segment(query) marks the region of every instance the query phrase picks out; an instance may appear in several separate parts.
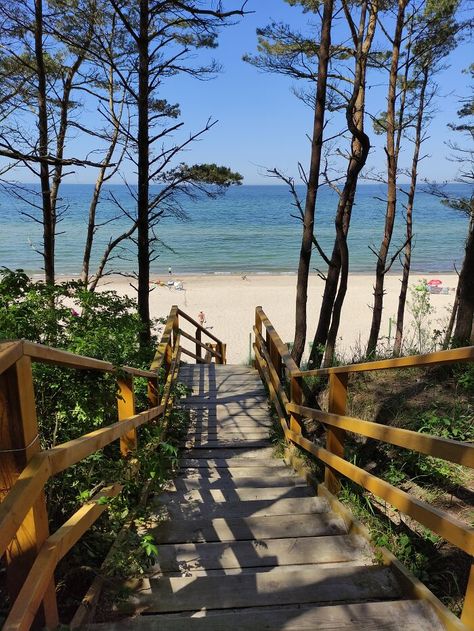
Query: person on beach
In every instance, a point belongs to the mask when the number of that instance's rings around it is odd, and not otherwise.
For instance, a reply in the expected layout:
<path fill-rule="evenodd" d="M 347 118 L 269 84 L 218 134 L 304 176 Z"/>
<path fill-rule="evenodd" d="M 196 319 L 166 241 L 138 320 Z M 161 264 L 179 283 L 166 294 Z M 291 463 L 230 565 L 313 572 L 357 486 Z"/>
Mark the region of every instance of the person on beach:
<path fill-rule="evenodd" d="M 201 326 L 205 326 L 204 325 L 206 321 L 206 317 L 204 312 L 202 311 L 200 311 L 198 315 L 198 320 Z"/>

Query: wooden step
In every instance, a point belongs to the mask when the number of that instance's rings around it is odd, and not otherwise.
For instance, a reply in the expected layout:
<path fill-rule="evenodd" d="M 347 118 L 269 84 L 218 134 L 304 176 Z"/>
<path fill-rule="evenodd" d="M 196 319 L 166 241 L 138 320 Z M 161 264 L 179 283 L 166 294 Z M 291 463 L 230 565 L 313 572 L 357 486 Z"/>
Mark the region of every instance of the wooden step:
<path fill-rule="evenodd" d="M 165 521 L 153 529 L 153 535 L 158 543 L 193 543 L 219 541 L 245 541 L 251 539 L 285 539 L 289 537 L 318 537 L 326 535 L 336 535 L 347 534 L 346 526 L 340 517 L 330 512 L 309 515 L 283 515 L 259 517 L 254 516 L 237 518 L 197 519 L 176 519 L 172 521 Z"/>
<path fill-rule="evenodd" d="M 216 426 L 208 429 L 202 428 L 191 428 L 191 431 L 188 431 L 186 438 L 190 440 L 194 438 L 201 439 L 219 440 L 221 438 L 227 439 L 230 438 L 246 438 L 251 441 L 257 439 L 268 438 L 269 432 L 267 428 L 246 429 L 235 427 L 227 427 Z"/>
<path fill-rule="evenodd" d="M 166 491 L 159 496 L 162 503 L 173 502 L 178 502 L 183 504 L 186 502 L 215 502 L 220 503 L 224 502 L 237 501 L 276 500 L 278 499 L 300 497 L 315 497 L 314 491 L 310 487 L 302 485 L 298 486 L 294 485 L 292 486 L 271 487 L 241 488 L 205 489 L 201 488 L 187 491 Z"/>
<path fill-rule="evenodd" d="M 259 477 L 272 477 L 280 484 L 279 478 L 292 474 L 292 472 L 288 467 L 281 465 L 261 465 L 254 461 L 247 466 L 229 467 L 201 466 L 203 467 L 182 467 L 179 473 L 179 477 L 193 477 L 197 476 L 214 480 L 233 480 L 238 478 Z"/>
<path fill-rule="evenodd" d="M 197 519 L 203 517 L 210 519 L 219 518 L 230 519 L 254 516 L 281 515 L 305 515 L 326 512 L 328 508 L 327 503 L 322 497 L 304 497 L 273 500 L 230 501 L 222 503 L 217 503 L 213 501 L 195 502 L 191 504 L 186 502 L 180 503 L 179 500 L 172 502 L 160 503 L 159 507 L 165 506 L 171 519 Z"/>
<path fill-rule="evenodd" d="M 347 534 L 347 530 L 344 522 L 340 517 L 330 512 L 324 512 L 318 514 L 302 515 L 254 516 L 238 518 L 221 518 L 177 519 L 160 523 L 152 532 L 157 542 L 162 544 L 169 543 L 187 543 L 265 539 L 277 539 L 291 537 L 312 537 Z"/>
<path fill-rule="evenodd" d="M 277 464 L 281 464 L 281 460 L 274 459 L 274 448 L 269 446 L 261 448 L 248 448 L 246 447 L 220 450 L 217 456 L 214 449 L 199 449 L 195 448 L 181 452 L 185 459 L 192 458 L 211 459 L 216 457 L 228 460 L 249 459 L 260 459 L 264 461 L 273 461 Z"/>
<path fill-rule="evenodd" d="M 251 447 L 256 448 L 267 447 L 271 444 L 267 436 L 266 438 L 255 439 L 251 440 L 244 437 L 210 439 L 192 438 L 186 440 L 183 446 L 188 449 L 212 449 L 217 451 L 215 455 L 219 456 L 219 450 L 226 449 L 239 448 L 244 446 L 247 448 Z"/>
<path fill-rule="evenodd" d="M 185 491 L 198 490 L 236 490 L 246 488 L 253 488 L 292 487 L 292 486 L 308 488 L 304 480 L 296 475 L 290 475 L 290 471 L 287 470 L 288 475 L 252 477 L 214 478 L 195 474 L 175 478 L 170 487 L 173 490 Z"/>
<path fill-rule="evenodd" d="M 133 604 L 146 614 L 191 611 L 199 611 L 203 609 L 226 609 L 240 607 L 257 607 L 273 605 L 335 602 L 392 599 L 400 597 L 400 589 L 389 569 L 377 566 L 329 568 L 321 569 L 320 565 L 295 571 L 283 571 L 279 569 L 269 573 L 242 574 L 225 576 L 225 581 L 221 576 L 187 577 L 166 577 L 150 580 L 150 589 L 137 592 L 133 598 Z"/>
<path fill-rule="evenodd" d="M 91 626 L 91 631 L 163 631 L 316 631 L 402 631 L 442 631 L 442 626 L 428 603 L 418 600 L 396 600 L 387 602 L 373 602 L 318 606 L 305 605 L 301 607 L 265 607 L 254 609 L 241 609 L 234 611 L 208 611 L 192 617 L 188 614 L 181 616 L 162 614 L 158 616 L 141 616 L 131 619 Z"/>
<path fill-rule="evenodd" d="M 261 569 L 278 566 L 335 563 L 368 559 L 367 545 L 363 538 L 350 535 L 309 537 L 304 538 L 264 539 L 230 542 L 216 542 L 210 543 L 159 545 L 159 563 L 151 570 L 165 573 L 183 571 L 188 575 L 196 570 L 233 569 L 257 567 Z"/>

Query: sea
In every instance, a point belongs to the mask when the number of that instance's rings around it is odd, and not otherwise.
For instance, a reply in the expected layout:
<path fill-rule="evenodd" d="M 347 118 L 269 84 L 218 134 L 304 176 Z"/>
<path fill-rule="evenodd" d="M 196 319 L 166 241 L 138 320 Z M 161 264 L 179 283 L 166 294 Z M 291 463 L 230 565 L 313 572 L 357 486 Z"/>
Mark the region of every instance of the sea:
<path fill-rule="evenodd" d="M 302 225 L 287 187 L 283 185 L 243 185 L 229 189 L 223 196 L 213 199 L 202 197 L 195 200 L 181 199 L 185 217 L 164 217 L 156 227 L 156 250 L 151 269 L 154 274 L 167 274 L 170 266 L 174 274 L 295 274 L 298 264 Z M 466 216 L 443 205 L 439 198 L 426 191 L 419 190 L 416 196 L 414 212 L 413 271 L 422 273 L 451 272 L 460 266 L 467 227 Z M 0 267 L 21 268 L 33 275 L 42 273 L 42 260 L 38 252 L 41 248 L 40 201 L 37 187 L 23 184 L 15 187 L 5 186 L 0 191 Z M 351 273 L 374 273 L 376 258 L 373 249 L 377 250 L 384 232 L 385 187 L 378 184 L 361 184 L 358 188 L 349 237 Z M 62 184 L 56 252 L 56 268 L 59 275 L 74 276 L 80 273 L 85 240 L 88 210 L 93 189 L 93 184 Z M 105 188 L 97 213 L 98 228 L 95 237 L 92 261 L 93 270 L 110 238 L 126 229 L 130 221 L 124 213 L 134 216 L 135 210 L 133 192 L 127 186 L 118 184 Z M 324 186 L 318 193 L 316 217 L 316 233 L 323 248 L 330 254 L 334 240 L 334 217 L 338 194 Z M 120 272 L 130 272 L 136 269 L 135 245 L 131 242 L 115 253 L 108 269 Z M 399 193 L 399 202 L 392 249 L 393 254 L 404 243 L 405 193 Z M 449 184 L 444 187 L 445 193 L 458 196 L 471 194 L 468 187 L 460 184 Z M 322 260 L 315 251 L 312 261 L 312 272 L 326 269 Z M 397 259 L 391 269 L 395 272 L 401 268 Z M 298 191 L 304 200 L 304 188 L 300 187 Z"/>

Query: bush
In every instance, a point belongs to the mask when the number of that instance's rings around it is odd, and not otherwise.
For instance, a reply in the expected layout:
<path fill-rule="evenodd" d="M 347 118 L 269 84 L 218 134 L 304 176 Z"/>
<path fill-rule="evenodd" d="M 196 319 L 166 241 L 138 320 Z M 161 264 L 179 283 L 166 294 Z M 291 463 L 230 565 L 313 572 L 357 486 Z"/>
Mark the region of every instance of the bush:
<path fill-rule="evenodd" d="M 148 369 L 155 351 L 156 338 L 145 352 L 139 346 L 140 322 L 134 300 L 120 296 L 113 291 L 89 292 L 78 282 L 65 282 L 53 286 L 31 281 L 23 271 L 4 269 L 0 274 L 0 339 L 24 339 L 110 362 L 115 366 L 128 365 Z M 131 475 L 128 460 L 120 457 L 118 441 L 93 454 L 49 481 L 46 490 L 50 527 L 53 532 L 98 489 L 113 482 L 124 484 L 122 494 L 110 503 L 109 509 L 83 538 L 60 568 L 61 581 L 80 567 L 98 567 L 122 523 L 137 505 L 145 483 L 151 481 L 151 490 L 161 487 L 176 459 L 176 447 L 164 441 L 161 426 L 151 425 L 140 429 L 140 449 L 133 457 L 146 463 L 137 474 Z M 117 421 L 117 396 L 116 375 L 64 368 L 34 362 L 33 371 L 41 447 L 47 449 Z M 146 379 L 136 379 L 137 410 L 146 408 Z M 139 541 L 147 556 L 154 550 L 152 541 Z M 176 425 L 183 426 L 182 412 L 175 411 Z"/>

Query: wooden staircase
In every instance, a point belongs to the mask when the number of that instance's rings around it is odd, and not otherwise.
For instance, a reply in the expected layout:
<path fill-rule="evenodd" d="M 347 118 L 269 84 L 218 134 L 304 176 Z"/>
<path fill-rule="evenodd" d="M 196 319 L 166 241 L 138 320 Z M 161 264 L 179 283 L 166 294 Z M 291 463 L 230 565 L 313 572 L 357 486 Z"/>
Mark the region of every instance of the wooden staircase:
<path fill-rule="evenodd" d="M 181 469 L 171 488 L 155 500 L 154 511 L 159 514 L 166 510 L 168 518 L 153 531 L 159 548 L 158 561 L 129 601 L 140 615 L 116 622 L 93 625 L 96 630 L 120 631 L 128 629 L 175 631 L 340 629 L 437 631 L 444 628 L 427 601 L 407 599 L 390 568 L 378 565 L 373 560 L 373 553 L 364 538 L 350 533 L 341 517 L 331 511 L 327 499 L 320 497 L 275 454 L 268 435 L 272 424 L 266 393 L 256 371 L 242 366 L 199 364 L 181 366 L 178 377 L 192 389 L 184 404 L 190 411 L 192 421 L 181 460 Z"/>

